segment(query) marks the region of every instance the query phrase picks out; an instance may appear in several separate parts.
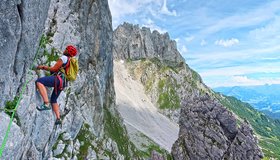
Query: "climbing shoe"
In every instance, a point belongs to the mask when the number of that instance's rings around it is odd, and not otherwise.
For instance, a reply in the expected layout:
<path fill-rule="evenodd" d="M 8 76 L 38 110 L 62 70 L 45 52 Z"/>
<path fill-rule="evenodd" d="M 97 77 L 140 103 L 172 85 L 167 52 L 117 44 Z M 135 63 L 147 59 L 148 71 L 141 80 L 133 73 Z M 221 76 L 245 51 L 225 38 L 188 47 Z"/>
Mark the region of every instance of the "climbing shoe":
<path fill-rule="evenodd" d="M 61 125 L 62 123 L 61 119 L 56 119 L 55 124 L 56 125 Z"/>
<path fill-rule="evenodd" d="M 51 110 L 51 109 L 50 105 L 42 104 L 41 106 L 37 106 L 36 109 L 40 111 L 47 110 Z"/>

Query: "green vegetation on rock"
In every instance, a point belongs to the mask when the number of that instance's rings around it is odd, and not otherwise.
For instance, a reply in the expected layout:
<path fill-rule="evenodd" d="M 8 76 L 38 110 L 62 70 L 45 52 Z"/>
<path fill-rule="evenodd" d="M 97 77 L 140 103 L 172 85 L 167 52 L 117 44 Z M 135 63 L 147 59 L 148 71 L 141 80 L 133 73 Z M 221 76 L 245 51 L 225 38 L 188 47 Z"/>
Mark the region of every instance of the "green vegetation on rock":
<path fill-rule="evenodd" d="M 171 158 L 171 154 L 169 152 L 162 148 L 160 148 L 160 146 L 147 136 L 141 132 L 136 129 L 132 131 L 131 130 L 129 134 L 132 142 L 139 151 L 138 155 L 142 158 L 146 159 L 150 159 L 152 155 L 152 152 L 155 151 L 164 157 L 165 159 L 169 160 L 173 159 Z"/>
<path fill-rule="evenodd" d="M 81 143 L 79 151 L 79 154 L 77 155 L 78 159 L 86 159 L 88 154 L 88 150 L 91 146 L 92 149 L 94 149 L 94 145 L 93 147 L 92 142 L 97 138 L 92 134 L 94 133 L 91 133 L 89 129 L 91 127 L 88 124 L 84 123 L 76 138 Z"/>
<path fill-rule="evenodd" d="M 70 144 L 70 140 L 63 140 L 63 135 L 65 132 L 61 133 L 60 133 L 58 138 L 52 149 L 52 151 L 56 150 L 59 143 L 61 141 L 65 144 L 66 144 L 61 154 L 60 154 L 54 157 L 59 158 L 65 157 L 64 158 L 66 159 L 70 157 L 71 155 L 71 153 L 67 152 L 67 148 Z M 68 156 L 63 156 L 66 155 Z"/>
<path fill-rule="evenodd" d="M 151 158 L 151 154 L 153 150 L 154 150 L 168 158 L 168 160 L 171 159 L 171 155 L 166 151 L 165 150 L 160 148 L 157 144 L 153 143 L 151 143 L 143 148 L 147 148 L 143 150 L 136 147 L 131 141 L 128 136 L 128 134 L 124 125 L 119 116 L 114 116 L 107 107 L 104 107 L 104 116 L 105 126 L 104 130 L 106 135 L 107 136 L 117 143 L 119 152 L 125 157 L 123 158 L 127 160 L 134 159 L 146 159 Z M 112 159 L 114 159 L 115 158 L 113 154 L 108 151 L 106 151 L 107 155 Z M 147 137 L 145 138 L 149 138 L 144 135 L 143 133 L 142 136 Z"/>
<path fill-rule="evenodd" d="M 41 56 L 46 56 L 47 58 L 47 60 L 46 65 L 51 66 L 51 62 L 53 61 L 57 61 L 59 58 L 60 51 L 57 49 L 53 47 L 52 46 L 50 53 L 47 49 L 47 45 L 52 43 L 51 36 L 52 38 L 53 34 L 49 33 L 46 35 L 42 35 L 41 39 L 40 44 L 41 45 L 43 50 L 43 55 Z"/>
<path fill-rule="evenodd" d="M 105 132 L 107 135 L 109 137 L 118 144 L 118 148 L 121 155 L 122 154 L 126 160 L 135 159 L 140 159 L 144 157 L 149 158 L 150 158 L 151 154 L 151 153 L 144 152 L 136 148 L 135 146 L 130 140 L 125 129 L 120 120 L 120 118 L 113 116 L 107 108 L 104 108 L 105 128 Z M 110 158 L 114 158 L 114 156 L 109 154 Z"/>
<path fill-rule="evenodd" d="M 6 101 L 4 110 L 6 114 L 8 114 L 11 118 L 13 113 L 13 112 L 16 107 L 17 104 L 19 100 L 19 97 L 17 96 L 15 96 L 13 100 L 9 101 Z M 17 112 L 15 111 L 14 117 L 16 120 L 17 125 L 20 126 L 20 122 Z"/>
<path fill-rule="evenodd" d="M 157 102 L 159 105 L 160 109 L 178 109 L 180 106 L 180 100 L 178 95 L 177 94 L 175 86 L 177 85 L 175 80 L 171 81 L 170 77 L 165 79 L 163 79 L 158 82 L 158 91 L 159 97 Z"/>
<path fill-rule="evenodd" d="M 123 129 L 122 123 L 120 120 L 120 118 L 118 118 L 112 115 L 110 111 L 105 107 L 104 110 L 105 128 L 105 133 L 113 140 L 118 144 L 118 148 L 120 153 L 125 156 L 125 159 L 129 159 L 130 156 L 129 151 L 130 149 L 128 144 L 130 144 L 129 138 L 128 138 L 124 128 Z"/>
<path fill-rule="evenodd" d="M 178 109 L 180 106 L 180 99 L 176 91 L 178 87 L 177 82 L 174 78 L 168 77 L 170 78 L 165 78 L 167 73 L 168 74 L 178 74 L 180 69 L 181 69 L 185 66 L 181 63 L 176 65 L 166 65 L 171 63 L 172 62 L 168 62 L 162 61 L 157 58 L 145 59 L 147 58 L 143 58 L 139 60 L 130 61 L 129 65 L 130 69 L 130 73 L 135 76 L 141 77 L 145 76 L 145 80 L 146 81 L 142 82 L 145 88 L 146 92 L 150 93 L 154 87 L 155 88 L 157 89 L 158 98 L 157 102 L 159 106 L 160 109 Z"/>

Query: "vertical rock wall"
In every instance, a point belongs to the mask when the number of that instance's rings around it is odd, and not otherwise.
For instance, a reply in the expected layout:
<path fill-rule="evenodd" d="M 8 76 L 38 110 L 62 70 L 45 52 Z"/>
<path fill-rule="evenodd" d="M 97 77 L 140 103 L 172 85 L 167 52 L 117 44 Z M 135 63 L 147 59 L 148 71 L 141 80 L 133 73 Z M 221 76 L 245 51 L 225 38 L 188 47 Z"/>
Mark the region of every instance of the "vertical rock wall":
<path fill-rule="evenodd" d="M 24 0 L 12 1 L 5 0 L 0 3 L 1 10 L 0 15 L 1 60 L 0 90 L 1 108 L 3 108 L 5 101 L 12 100 L 18 94 L 27 78 L 29 80 L 21 101 L 17 111 L 17 121 L 13 122 L 6 147 L 3 154 L 3 159 L 49 159 L 53 157 L 69 159 L 108 159 L 109 157 L 119 159 L 123 159 L 124 152 L 120 153 L 118 143 L 114 141 L 106 129 L 110 120 L 105 119 L 109 115 L 117 120 L 119 127 L 124 127 L 115 108 L 115 94 L 113 84 L 112 36 L 113 36 L 111 15 L 107 1 L 101 0 Z M 40 112 L 36 110 L 36 106 L 42 103 L 40 96 L 36 91 L 34 83 L 38 76 L 37 72 L 31 71 L 29 76 L 26 74 L 31 65 L 42 34 L 48 39 L 45 50 L 50 53 L 52 50 L 59 51 L 63 51 L 67 45 L 71 44 L 77 46 L 78 50 L 78 59 L 80 68 L 78 77 L 76 81 L 68 85 L 61 94 L 58 100 L 62 117 L 63 126 L 54 126 L 55 116 L 51 111 L 44 111 Z M 2 143 L 9 121 L 9 116 L 2 111 L 0 114 L 0 142 Z M 48 59 L 41 48 L 39 54 L 39 58 L 35 61 L 35 65 L 45 63 Z M 131 152 L 127 151 L 126 156 L 130 156 Z M 125 128 L 123 134 L 119 136 L 126 136 Z M 131 145 L 127 143 L 128 148 Z"/>
<path fill-rule="evenodd" d="M 1 67 L 0 68 L 0 107 L 3 108 L 5 101 L 13 99 L 26 77 L 25 73 L 31 64 L 36 52 L 36 48 L 37 48 L 39 44 L 38 42 L 44 28 L 45 21 L 47 17 L 50 3 L 50 0 L 7 0 L 3 0 L 0 4 L 0 39 L 1 37 L 0 46 L 1 52 L 0 63 Z"/>

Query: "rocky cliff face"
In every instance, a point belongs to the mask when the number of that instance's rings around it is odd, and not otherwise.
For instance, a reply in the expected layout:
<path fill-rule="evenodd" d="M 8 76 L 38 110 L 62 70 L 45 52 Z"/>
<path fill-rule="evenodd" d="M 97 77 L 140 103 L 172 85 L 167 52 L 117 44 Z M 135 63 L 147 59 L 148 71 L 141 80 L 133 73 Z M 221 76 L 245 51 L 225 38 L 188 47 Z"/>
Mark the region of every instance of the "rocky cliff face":
<path fill-rule="evenodd" d="M 183 106 L 181 112 L 180 123 L 180 131 L 178 139 L 173 146 L 172 151 L 173 158 L 178 160 L 189 159 L 255 159 L 262 159 L 262 153 L 260 149 L 257 145 L 257 138 L 253 136 L 253 132 L 250 125 L 248 123 L 244 123 L 239 127 L 237 127 L 236 119 L 234 117 L 231 112 L 227 111 L 223 106 L 206 94 L 206 95 L 194 98 L 193 101 L 187 101 L 183 102 Z"/>
<path fill-rule="evenodd" d="M 54 0 L 31 0 L 13 1 L 3 0 L 0 4 L 0 48 L 3 53 L 0 59 L 0 91 L 1 109 L 5 108 L 5 102 L 18 96 L 23 86 L 24 82 L 28 82 L 17 111 L 17 117 L 12 124 L 11 129 L 2 159 L 141 159 L 141 155 L 129 140 L 126 130 L 115 106 L 115 94 L 113 86 L 113 51 L 115 59 L 129 59 L 127 66 L 130 70 L 133 77 L 143 83 L 147 92 L 165 115 L 178 122 L 179 113 L 181 107 L 180 128 L 179 138 L 174 145 L 172 153 L 175 159 L 191 158 L 195 156 L 206 156 L 210 159 L 214 156 L 228 158 L 258 158 L 260 154 L 251 130 L 247 124 L 237 127 L 235 119 L 221 105 L 210 98 L 204 98 L 206 93 L 212 97 L 212 92 L 202 82 L 198 75 L 187 66 L 177 50 L 175 41 L 170 40 L 168 34 L 160 34 L 156 31 L 151 33 L 149 29 L 127 24 L 120 26 L 113 35 L 110 12 L 107 1 L 101 0 L 68 0 L 64 1 Z M 34 71 L 29 71 L 38 46 L 40 38 L 44 32 L 45 36 L 44 47 L 39 50 L 39 55 L 36 64 L 47 63 L 52 63 L 53 56 L 69 44 L 77 46 L 79 50 L 78 56 L 80 68 L 78 79 L 72 83 L 62 92 L 58 101 L 60 106 L 63 122 L 63 126 L 54 126 L 55 118 L 51 111 L 38 112 L 35 107 L 42 103 L 35 88 L 34 83 L 39 74 Z M 1 110 L 0 115 L 0 142 L 2 143 L 10 119 L 8 115 Z M 152 154 L 155 159 L 162 156 Z M 206 145 L 202 150 L 200 144 Z M 194 117 L 190 121 L 188 117 Z M 188 154 L 191 150 L 193 154 Z M 210 150 L 214 152 L 209 154 Z"/>
<path fill-rule="evenodd" d="M 154 31 L 151 35 L 149 29 L 145 28 L 140 29 L 139 26 L 135 26 L 125 23 L 117 28 L 114 32 L 114 46 L 113 53 L 116 60 L 122 59 L 126 60 L 126 66 L 130 71 L 131 76 L 143 84 L 147 94 L 151 97 L 153 103 L 158 106 L 159 110 L 174 121 L 178 122 L 180 126 L 179 137 L 172 147 L 172 154 L 174 159 L 261 159 L 262 153 L 257 144 L 257 141 L 250 126 L 245 122 L 241 122 L 240 126 L 237 125 L 236 118 L 215 98 L 215 94 L 211 89 L 204 85 L 199 75 L 188 67 L 182 60 L 175 46 L 169 47 L 169 43 L 161 43 L 164 41 L 166 42 L 166 35 L 158 34 L 159 38 L 155 38 Z M 169 48 L 170 50 L 166 51 L 163 48 Z M 162 44 L 159 48 L 157 44 Z M 149 48 L 146 43 L 149 42 Z M 157 49 L 161 48 L 164 50 Z"/>
<path fill-rule="evenodd" d="M 130 24 L 129 23 L 125 23 L 119 26 L 114 32 L 114 36 L 113 41 L 114 47 L 113 51 L 114 59 L 132 59 L 132 60 L 144 58 L 151 58 L 155 57 L 159 59 L 167 62 L 174 63 L 184 62 L 183 58 L 178 51 L 176 46 L 176 42 L 169 37 L 168 33 L 162 34 L 155 30 L 156 31 L 151 32 L 150 29 L 145 27 L 141 28 L 139 26 Z"/>
<path fill-rule="evenodd" d="M 31 64 L 36 51 L 41 34 L 44 28 L 45 21 L 47 17 L 49 8 L 50 0 L 42 0 L 19 1 L 11 0 L 1 1 L 0 8 L 0 35 L 1 39 L 0 43 L 0 47 L 2 54 L 0 60 L 1 65 L 0 70 L 1 75 L 0 78 L 0 92 L 1 90 L 0 99 L 0 106 L 3 107 L 5 101 L 10 99 L 15 96 L 20 86 L 25 79 L 25 74 L 28 68 Z"/>
<path fill-rule="evenodd" d="M 0 35 L 1 39 L 0 44 L 0 48 L 3 53 L 0 59 L 1 68 L 0 73 L 1 108 L 3 108 L 7 100 L 12 100 L 21 91 L 23 83 L 28 80 L 27 88 L 23 95 L 21 102 L 17 111 L 17 121 L 13 122 L 6 146 L 2 158 L 5 159 L 49 159 L 53 158 L 72 159 L 123 159 L 126 157 L 133 157 L 134 151 L 128 140 L 127 135 L 121 120 L 115 108 L 115 95 L 113 85 L 112 37 L 113 33 L 111 23 L 111 17 L 107 1 L 101 0 L 84 0 L 86 1 L 72 0 L 63 1 L 55 0 L 33 0 L 11 1 L 5 0 L 0 2 Z M 40 112 L 36 110 L 36 105 L 40 105 L 41 102 L 36 91 L 34 83 L 38 76 L 33 70 L 27 75 L 39 44 L 39 39 L 44 32 L 45 36 L 46 42 L 45 48 L 39 50 L 39 57 L 35 64 L 45 63 L 50 60 L 50 54 L 45 53 L 64 49 L 66 45 L 72 44 L 78 47 L 79 53 L 78 57 L 80 69 L 77 80 L 69 85 L 61 94 L 58 100 L 63 120 L 62 128 L 54 126 L 54 122 L 55 118 L 51 111 Z M 0 114 L 0 142 L 2 143 L 4 135 L 6 131 L 9 120 L 9 116 L 2 111 Z"/>

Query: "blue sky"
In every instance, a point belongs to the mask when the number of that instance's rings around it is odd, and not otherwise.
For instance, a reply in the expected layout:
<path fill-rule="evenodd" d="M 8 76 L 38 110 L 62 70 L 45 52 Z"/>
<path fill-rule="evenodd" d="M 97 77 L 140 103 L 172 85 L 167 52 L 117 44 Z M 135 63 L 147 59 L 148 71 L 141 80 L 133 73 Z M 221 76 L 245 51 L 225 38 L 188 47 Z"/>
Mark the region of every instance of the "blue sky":
<path fill-rule="evenodd" d="M 201 75 L 204 82 L 211 87 L 252 85 L 273 84 L 280 84 L 280 0 L 226 0 L 148 0 L 109 0 L 109 5 L 111 10 L 113 21 L 113 27 L 115 28 L 120 24 L 127 22 L 156 29 L 162 33 L 168 32 L 171 38 L 176 40 L 178 49 L 185 59 L 187 64 Z"/>

